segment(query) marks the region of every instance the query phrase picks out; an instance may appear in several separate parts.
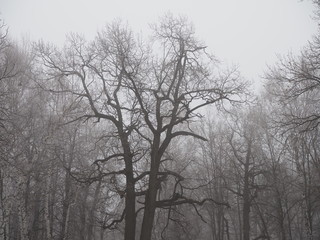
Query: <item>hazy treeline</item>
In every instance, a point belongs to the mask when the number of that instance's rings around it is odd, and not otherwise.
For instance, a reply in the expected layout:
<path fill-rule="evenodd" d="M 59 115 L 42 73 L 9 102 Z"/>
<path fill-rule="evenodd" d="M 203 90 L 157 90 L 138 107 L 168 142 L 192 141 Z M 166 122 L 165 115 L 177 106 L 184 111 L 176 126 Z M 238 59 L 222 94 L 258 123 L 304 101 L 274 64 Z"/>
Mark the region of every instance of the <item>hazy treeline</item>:
<path fill-rule="evenodd" d="M 264 88 L 257 97 L 249 91 L 250 87 L 237 70 L 220 64 L 203 43 L 197 39 L 192 25 L 185 19 L 167 15 L 152 27 L 153 34 L 151 38 L 137 35 L 121 22 L 110 23 L 90 42 L 80 35 L 70 34 L 62 48 L 41 42 L 35 43 L 16 43 L 10 40 L 6 25 L 1 21 L 0 43 L 0 239 L 64 240 L 141 239 L 201 239 L 224 240 L 275 239 L 320 239 L 320 138 L 319 134 L 320 110 L 320 38 L 316 35 L 298 56 L 288 54 L 266 72 Z"/>

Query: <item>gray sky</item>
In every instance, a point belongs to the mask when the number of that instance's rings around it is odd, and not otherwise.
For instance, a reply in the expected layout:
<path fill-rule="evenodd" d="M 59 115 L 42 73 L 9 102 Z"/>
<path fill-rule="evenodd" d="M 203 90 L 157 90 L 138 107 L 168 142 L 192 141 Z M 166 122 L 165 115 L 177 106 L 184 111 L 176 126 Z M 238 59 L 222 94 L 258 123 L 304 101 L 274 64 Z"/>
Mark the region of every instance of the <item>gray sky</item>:
<path fill-rule="evenodd" d="M 134 30 L 144 32 L 149 23 L 155 22 L 158 18 L 169 11 L 174 14 L 187 16 L 194 24 L 198 36 L 218 58 L 227 64 L 237 64 L 244 77 L 253 82 L 260 82 L 260 77 L 267 64 L 272 64 L 276 59 L 276 54 L 286 54 L 289 50 L 297 54 L 317 30 L 317 24 L 312 18 L 314 9 L 310 1 L 290 0 L 169 0 L 156 1 L 152 0 L 48 0 L 0 0 L 0 15 L 9 27 L 11 37 L 18 40 L 22 37 L 27 37 L 31 40 L 43 39 L 58 44 L 62 44 L 67 33 L 72 32 L 82 33 L 89 39 L 93 38 L 97 30 L 101 29 L 105 24 L 116 18 L 121 18 L 129 23 Z"/>

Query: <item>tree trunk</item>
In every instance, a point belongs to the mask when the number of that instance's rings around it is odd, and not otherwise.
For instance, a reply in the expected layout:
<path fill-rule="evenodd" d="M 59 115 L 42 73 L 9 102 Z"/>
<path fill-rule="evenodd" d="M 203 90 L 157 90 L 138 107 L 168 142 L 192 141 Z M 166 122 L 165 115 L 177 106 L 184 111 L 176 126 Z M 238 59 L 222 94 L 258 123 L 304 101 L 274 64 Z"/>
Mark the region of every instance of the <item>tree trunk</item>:
<path fill-rule="evenodd" d="M 133 161 L 131 152 L 128 139 L 126 135 L 122 132 L 122 144 L 124 152 L 124 157 L 126 172 L 126 184 L 125 207 L 125 240 L 135 240 L 136 222 L 136 215 L 135 208 L 136 210 L 135 203 L 136 199 L 135 192 L 135 182 L 133 172 L 133 165 L 132 161 Z"/>
<path fill-rule="evenodd" d="M 140 240 L 151 240 L 154 219 L 156 207 L 156 198 L 158 189 L 157 184 L 157 176 L 161 157 L 158 155 L 158 151 L 153 150 L 151 153 L 151 163 L 149 179 L 148 189 L 145 200 L 145 206 L 143 219 L 141 233 Z M 159 144 L 160 140 L 160 135 L 159 138 L 154 141 L 154 146 L 153 144 L 154 149 L 158 149 Z"/>
<path fill-rule="evenodd" d="M 99 181 L 95 190 L 93 202 L 91 207 L 90 210 L 88 219 L 89 219 L 88 233 L 88 237 L 87 240 L 95 239 L 94 238 L 94 218 L 95 214 L 96 206 L 98 202 L 100 191 L 101 185 L 101 181 Z"/>
<path fill-rule="evenodd" d="M 28 226 L 27 219 L 28 215 L 29 195 L 29 190 L 28 192 L 30 181 L 30 177 L 24 176 L 23 175 L 20 179 L 20 182 L 18 187 L 20 192 L 21 194 L 22 192 L 22 196 L 20 199 L 18 207 L 19 213 L 18 213 L 20 224 L 20 236 L 21 240 L 29 239 L 28 238 Z"/>
<path fill-rule="evenodd" d="M 51 172 L 51 165 L 49 169 L 47 179 L 46 178 L 45 199 L 44 216 L 45 220 L 46 238 L 47 240 L 51 240 L 52 239 L 51 232 L 50 215 L 49 209 L 50 203 L 50 190 Z"/>
<path fill-rule="evenodd" d="M 5 203 L 6 198 L 4 188 L 4 174 L 2 174 L 2 170 L 0 168 L 0 235 L 1 233 L 0 238 L 1 239 L 7 240 L 7 227 L 8 223 L 7 214 L 7 210 L 8 210 Z"/>
<path fill-rule="evenodd" d="M 247 181 L 245 178 L 245 184 L 243 194 L 243 240 L 249 240 L 250 236 L 250 200 L 249 189 L 247 185 Z"/>
<path fill-rule="evenodd" d="M 146 197 L 144 214 L 143 219 L 141 233 L 140 240 L 149 240 L 151 239 L 153 224 L 155 212 L 155 204 L 157 191 L 155 187 L 151 187 L 153 188 L 149 189 Z M 150 179 L 149 186 L 155 181 L 152 179 Z"/>
<path fill-rule="evenodd" d="M 135 205 L 135 199 L 134 184 L 133 177 L 134 176 L 130 177 L 127 176 L 127 181 L 128 181 L 126 189 L 127 189 L 126 194 L 126 200 L 125 207 L 126 211 L 125 216 L 125 240 L 135 240 L 135 230 L 136 224 Z"/>
<path fill-rule="evenodd" d="M 70 204 L 71 198 L 70 194 L 71 182 L 71 178 L 69 174 L 67 173 L 66 172 L 65 183 L 65 198 L 63 201 L 62 206 L 63 210 L 62 215 L 61 229 L 60 236 L 60 240 L 62 240 L 66 239 L 68 232 L 68 226 L 70 210 Z"/>
<path fill-rule="evenodd" d="M 229 223 L 227 218 L 224 218 L 226 228 L 226 232 L 227 240 L 230 240 Z"/>
<path fill-rule="evenodd" d="M 80 229 L 79 230 L 81 240 L 86 240 L 87 232 L 87 202 L 89 194 L 89 187 L 90 186 L 86 185 L 82 188 L 81 189 L 81 196 L 82 200 L 80 204 L 80 225 L 79 223 Z"/>
<path fill-rule="evenodd" d="M 39 234 L 38 228 L 39 230 L 40 216 L 40 212 L 41 212 L 40 208 L 40 204 L 34 204 L 33 210 L 33 214 L 32 231 L 30 232 L 30 236 L 32 240 L 36 240 L 39 239 L 38 232 Z M 36 202 L 40 203 L 42 199 L 42 190 L 39 182 L 39 175 L 37 172 L 37 175 L 35 179 L 37 185 L 36 185 L 38 189 L 36 189 L 35 198 L 35 202 Z"/>
<path fill-rule="evenodd" d="M 250 171 L 250 167 L 251 147 L 251 142 L 249 139 L 248 146 L 245 163 L 244 166 L 244 178 L 243 197 L 243 240 L 249 240 L 250 238 L 250 214 L 251 200 L 249 184 L 250 184 Z"/>

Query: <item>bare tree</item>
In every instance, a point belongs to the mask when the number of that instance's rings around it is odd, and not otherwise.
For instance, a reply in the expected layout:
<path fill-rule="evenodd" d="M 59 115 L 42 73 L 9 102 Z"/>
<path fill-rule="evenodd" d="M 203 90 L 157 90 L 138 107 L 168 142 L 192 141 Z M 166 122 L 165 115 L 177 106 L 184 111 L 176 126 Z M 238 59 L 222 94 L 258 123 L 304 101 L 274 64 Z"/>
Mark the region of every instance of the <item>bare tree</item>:
<path fill-rule="evenodd" d="M 44 65 L 48 79 L 54 79 L 63 87 L 63 91 L 77 96 L 76 102 L 89 106 L 90 110 L 84 109 L 84 114 L 78 115 L 78 119 L 96 118 L 98 121 L 105 120 L 111 123 L 113 130 L 110 134 L 119 144 L 113 153 L 95 161 L 97 167 L 108 162 L 121 160 L 123 164 L 121 169 L 102 173 L 91 177 L 91 179 L 121 175 L 125 177 L 125 188 L 118 192 L 121 197 L 125 197 L 125 206 L 121 218 L 105 223 L 105 228 L 111 227 L 125 219 L 125 239 L 135 239 L 136 221 L 136 197 L 145 197 L 143 203 L 143 216 L 140 239 L 150 239 L 153 227 L 153 223 L 156 209 L 183 204 L 203 204 L 210 199 L 197 200 L 181 195 L 167 199 L 157 199 L 161 184 L 169 175 L 181 179 L 180 175 L 164 167 L 165 153 L 173 139 L 182 136 L 189 136 L 204 140 L 206 139 L 191 130 L 190 123 L 201 116 L 200 110 L 211 104 L 222 104 L 224 100 L 231 103 L 244 101 L 240 96 L 245 90 L 245 84 L 239 81 L 239 73 L 235 70 L 231 70 L 224 73 L 214 68 L 216 64 L 212 56 L 206 53 L 206 47 L 195 39 L 193 28 L 184 19 L 167 16 L 160 24 L 154 27 L 154 45 L 156 49 L 134 38 L 132 33 L 127 27 L 117 23 L 107 26 L 106 30 L 99 33 L 95 41 L 88 44 L 83 38 L 77 35 L 71 35 L 67 45 L 62 52 L 42 44 L 38 44 L 38 52 L 40 59 Z M 145 182 L 144 187 L 138 188 L 140 182 Z M 142 167 L 142 161 L 146 163 L 147 168 Z M 56 89 L 46 89 L 57 93 Z"/>
<path fill-rule="evenodd" d="M 315 36 L 300 54 L 300 56 L 294 56 L 291 54 L 285 57 L 280 58 L 277 64 L 269 69 L 265 76 L 268 81 L 267 84 L 267 90 L 276 97 L 281 103 L 283 113 L 279 112 L 280 116 L 278 120 L 280 126 L 289 129 L 298 128 L 302 131 L 311 131 L 318 127 L 319 121 L 319 114 L 317 106 L 319 95 L 319 62 L 320 40 L 319 36 Z M 297 108 L 292 107 L 292 102 L 296 104 L 301 106 Z M 307 108 L 302 106 L 309 106 Z"/>
<path fill-rule="evenodd" d="M 230 125 L 232 129 L 229 139 L 230 152 L 229 157 L 231 161 L 229 177 L 224 177 L 230 180 L 234 183 L 227 189 L 241 199 L 237 203 L 239 210 L 240 208 L 241 216 L 239 214 L 239 224 L 241 228 L 240 232 L 243 240 L 249 240 L 252 236 L 257 235 L 263 238 L 267 238 L 265 235 L 266 227 L 262 224 L 260 227 L 260 232 L 254 233 L 252 230 L 253 221 L 252 223 L 252 210 L 259 193 L 266 188 L 265 182 L 263 180 L 265 174 L 262 148 L 261 143 L 260 119 L 259 118 L 261 113 L 258 107 L 252 107 L 246 112 L 241 112 L 232 116 L 237 116 Z"/>
<path fill-rule="evenodd" d="M 201 141 L 200 144 L 202 151 L 200 157 L 199 162 L 203 164 L 203 168 L 198 178 L 205 176 L 208 184 L 204 187 L 203 191 L 207 198 L 214 198 L 222 202 L 230 202 L 228 188 L 230 188 L 229 183 L 225 178 L 227 170 L 228 162 L 227 164 L 229 150 L 228 146 L 229 142 L 227 125 L 220 120 L 216 121 L 210 120 L 206 122 L 204 121 L 202 126 L 204 135 L 208 140 L 204 145 Z M 212 204 L 208 204 L 205 208 L 208 214 L 208 224 L 211 231 L 211 239 L 223 240 L 224 239 L 232 239 L 230 222 L 229 213 L 228 213 L 230 209 L 226 209 L 224 206 Z"/>

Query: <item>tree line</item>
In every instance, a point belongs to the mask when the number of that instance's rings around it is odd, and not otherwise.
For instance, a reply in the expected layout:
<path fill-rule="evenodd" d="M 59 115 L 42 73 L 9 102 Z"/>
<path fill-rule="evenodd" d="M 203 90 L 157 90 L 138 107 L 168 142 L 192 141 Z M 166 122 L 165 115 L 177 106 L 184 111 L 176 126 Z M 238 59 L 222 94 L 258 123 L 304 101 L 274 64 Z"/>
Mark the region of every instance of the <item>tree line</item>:
<path fill-rule="evenodd" d="M 98 32 L 92 41 L 87 41 L 81 34 L 70 34 L 62 48 L 41 41 L 36 43 L 16 43 L 9 38 L 7 27 L 1 20 L 0 34 L 0 240 L 75 239 L 88 240 L 121 239 L 129 240 L 176 239 L 246 240 L 253 239 L 318 239 L 320 235 L 320 148 L 318 132 L 320 120 L 319 101 L 320 38 L 316 35 L 297 57 L 289 53 L 266 71 L 264 88 L 259 95 L 254 95 L 237 69 L 224 66 L 210 53 L 206 45 L 197 39 L 194 29 L 188 19 L 167 14 L 152 26 L 152 37 L 148 38 L 136 34 L 122 21 L 114 21 Z"/>

